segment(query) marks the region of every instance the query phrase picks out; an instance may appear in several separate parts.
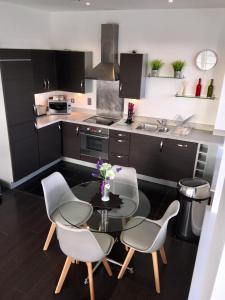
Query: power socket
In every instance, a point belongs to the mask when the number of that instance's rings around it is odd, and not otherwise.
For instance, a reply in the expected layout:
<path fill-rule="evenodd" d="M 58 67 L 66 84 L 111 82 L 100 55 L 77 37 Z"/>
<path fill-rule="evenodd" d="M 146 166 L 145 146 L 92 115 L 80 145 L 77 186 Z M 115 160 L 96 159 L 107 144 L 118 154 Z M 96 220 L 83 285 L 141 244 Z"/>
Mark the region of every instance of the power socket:
<path fill-rule="evenodd" d="M 87 98 L 87 103 L 88 105 L 92 105 L 92 98 Z"/>

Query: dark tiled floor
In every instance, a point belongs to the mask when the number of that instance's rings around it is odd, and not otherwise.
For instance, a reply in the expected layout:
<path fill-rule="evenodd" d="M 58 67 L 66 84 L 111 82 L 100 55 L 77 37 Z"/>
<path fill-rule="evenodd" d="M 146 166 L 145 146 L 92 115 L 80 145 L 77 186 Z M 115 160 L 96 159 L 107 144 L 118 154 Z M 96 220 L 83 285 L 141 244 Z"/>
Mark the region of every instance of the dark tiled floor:
<path fill-rule="evenodd" d="M 41 250 L 50 225 L 46 215 L 40 180 L 56 170 L 64 175 L 70 186 L 93 179 L 89 168 L 76 166 L 68 163 L 60 163 L 13 191 L 5 191 L 0 206 L 0 299 L 9 300 L 34 300 L 63 299 L 68 300 L 72 299 L 83 300 L 89 299 L 89 292 L 88 287 L 82 284 L 86 273 L 85 265 L 81 264 L 77 266 L 73 265 L 60 295 L 54 295 L 54 289 L 63 265 L 65 257 L 61 252 L 55 237 L 46 253 Z M 126 298 L 133 300 L 165 300 L 187 300 L 197 248 L 197 245 L 181 241 L 173 235 L 173 223 L 172 221 L 165 247 L 169 264 L 165 266 L 159 263 L 161 284 L 161 294 L 157 295 L 154 289 L 154 282 L 151 257 L 150 255 L 136 253 L 131 263 L 135 269 L 134 275 L 127 272 L 123 279 L 118 281 L 116 277 L 119 270 L 117 266 L 112 266 L 114 277 L 108 278 L 103 268 L 99 268 L 94 278 L 95 282 L 96 300 L 118 300 Z M 171 188 L 139 180 L 139 188 L 149 197 L 151 204 L 150 218 L 157 218 L 161 216 L 171 201 L 176 198 L 176 190 Z M 126 254 L 124 247 L 117 242 L 112 252 L 113 257 L 123 260 Z"/>

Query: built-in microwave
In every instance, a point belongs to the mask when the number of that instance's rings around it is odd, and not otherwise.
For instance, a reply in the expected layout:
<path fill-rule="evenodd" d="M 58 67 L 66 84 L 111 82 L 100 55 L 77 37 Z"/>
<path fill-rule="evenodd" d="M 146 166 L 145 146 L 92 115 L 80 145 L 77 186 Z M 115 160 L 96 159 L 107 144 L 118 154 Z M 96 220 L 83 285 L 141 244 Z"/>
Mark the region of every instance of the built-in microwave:
<path fill-rule="evenodd" d="M 72 109 L 71 104 L 71 102 L 64 100 L 48 100 L 48 108 L 49 114 L 70 114 Z"/>

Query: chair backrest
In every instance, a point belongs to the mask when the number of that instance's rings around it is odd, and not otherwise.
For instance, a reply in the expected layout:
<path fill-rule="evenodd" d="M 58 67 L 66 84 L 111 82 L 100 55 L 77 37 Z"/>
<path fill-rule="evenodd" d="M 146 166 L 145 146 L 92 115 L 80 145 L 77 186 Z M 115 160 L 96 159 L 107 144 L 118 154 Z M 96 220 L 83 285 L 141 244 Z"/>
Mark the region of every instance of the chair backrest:
<path fill-rule="evenodd" d="M 101 260 L 105 255 L 105 254 L 94 236 L 92 232 L 87 229 L 81 229 L 69 226 L 67 226 L 57 222 L 57 236 L 59 243 L 61 249 L 64 254 L 73 258 L 80 261 L 87 262 L 93 262 Z M 101 234 L 103 233 L 98 233 Z"/>
<path fill-rule="evenodd" d="M 121 168 L 121 169 L 118 173 L 117 172 L 115 177 L 111 182 L 111 189 L 112 193 L 119 195 L 122 197 L 128 198 L 135 202 L 138 208 L 139 202 L 139 194 L 138 189 L 137 174 L 135 169 L 130 167 L 122 167 L 114 164 L 113 169 L 115 172 L 117 168 Z"/>
<path fill-rule="evenodd" d="M 63 176 L 58 172 L 54 172 L 54 173 L 47 177 L 41 181 L 43 189 L 46 207 L 48 217 L 52 222 L 51 217 L 52 213 L 63 203 L 74 200 L 74 196 Z"/>
<path fill-rule="evenodd" d="M 174 200 L 169 206 L 161 219 L 159 221 L 161 222 L 156 222 L 161 227 L 150 249 L 149 248 L 149 252 L 152 252 L 160 249 L 164 243 L 166 238 L 167 230 L 167 228 L 169 220 L 178 214 L 180 208 L 180 204 L 178 200 Z"/>

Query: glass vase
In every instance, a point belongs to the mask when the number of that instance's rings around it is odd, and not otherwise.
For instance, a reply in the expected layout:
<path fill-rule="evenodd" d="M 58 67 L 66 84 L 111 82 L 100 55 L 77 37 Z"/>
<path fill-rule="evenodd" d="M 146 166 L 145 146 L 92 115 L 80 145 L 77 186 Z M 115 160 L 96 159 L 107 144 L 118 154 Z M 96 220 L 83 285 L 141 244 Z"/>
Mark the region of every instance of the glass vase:
<path fill-rule="evenodd" d="M 106 182 L 101 183 L 103 184 L 102 191 L 102 201 L 106 202 L 110 200 L 109 194 L 110 192 L 110 184 Z"/>

